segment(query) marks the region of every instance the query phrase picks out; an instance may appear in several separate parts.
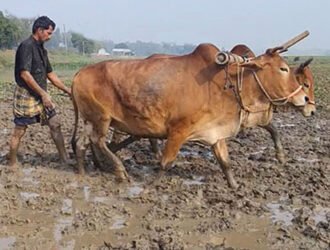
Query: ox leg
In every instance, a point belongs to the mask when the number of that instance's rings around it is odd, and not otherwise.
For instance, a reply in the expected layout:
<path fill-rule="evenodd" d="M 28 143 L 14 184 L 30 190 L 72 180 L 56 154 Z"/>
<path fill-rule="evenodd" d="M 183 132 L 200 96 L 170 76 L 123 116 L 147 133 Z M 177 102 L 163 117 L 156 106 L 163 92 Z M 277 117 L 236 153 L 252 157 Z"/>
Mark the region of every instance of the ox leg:
<path fill-rule="evenodd" d="M 76 144 L 76 150 L 77 166 L 79 174 L 84 175 L 85 173 L 84 162 L 86 151 L 88 147 L 90 144 L 90 139 L 89 139 L 92 129 L 92 125 L 88 123 L 85 123 L 84 130 L 82 136 L 79 137 Z"/>
<path fill-rule="evenodd" d="M 280 140 L 280 138 L 279 134 L 277 130 L 274 126 L 273 124 L 269 123 L 268 125 L 261 127 L 267 130 L 271 135 L 272 139 L 273 140 L 276 152 L 276 157 L 280 163 L 284 165 L 286 161 L 284 151 L 282 144 Z"/>
<path fill-rule="evenodd" d="M 127 173 L 125 167 L 124 167 L 122 162 L 108 147 L 106 143 L 106 138 L 110 121 L 102 121 L 104 122 L 99 122 L 99 124 L 93 129 L 91 139 L 92 143 L 103 153 L 114 167 L 115 174 L 117 178 L 118 181 L 123 181 L 125 180 L 130 181 Z"/>
<path fill-rule="evenodd" d="M 175 160 L 180 148 L 184 142 L 186 138 L 186 136 L 182 133 L 178 133 L 178 131 L 177 130 L 175 134 L 171 134 L 168 138 L 164 148 L 162 157 L 161 162 L 161 170 L 166 171 L 170 168 L 171 168 L 173 161 Z"/>
<path fill-rule="evenodd" d="M 118 181 L 126 181 L 124 180 L 130 181 L 129 178 L 129 177 L 121 161 L 114 153 L 109 150 L 106 144 L 106 138 L 107 137 L 103 136 L 99 138 L 96 145 L 99 150 L 108 158 L 110 162 L 114 167 L 115 174 L 117 178 Z"/>
<path fill-rule="evenodd" d="M 231 164 L 230 163 L 228 151 L 226 143 L 227 142 L 223 139 L 224 140 L 219 140 L 217 143 L 212 146 L 213 152 L 217 159 L 224 173 L 228 183 L 231 188 L 236 189 L 238 188 L 238 185 L 234 179 L 232 171 L 230 167 Z"/>
<path fill-rule="evenodd" d="M 160 149 L 158 143 L 157 139 L 149 139 L 150 144 L 152 152 L 154 153 L 157 159 L 161 159 L 162 154 Z"/>
<path fill-rule="evenodd" d="M 176 157 L 178 153 L 181 146 L 185 140 L 186 137 L 182 135 L 184 134 L 179 133 L 175 133 L 177 134 L 172 134 L 168 136 L 167 141 L 164 148 L 161 160 L 161 165 L 160 170 L 156 178 L 150 182 L 149 181 L 149 185 L 157 185 L 157 184 L 164 175 L 168 169 L 169 170 L 171 168 L 172 164 Z"/>

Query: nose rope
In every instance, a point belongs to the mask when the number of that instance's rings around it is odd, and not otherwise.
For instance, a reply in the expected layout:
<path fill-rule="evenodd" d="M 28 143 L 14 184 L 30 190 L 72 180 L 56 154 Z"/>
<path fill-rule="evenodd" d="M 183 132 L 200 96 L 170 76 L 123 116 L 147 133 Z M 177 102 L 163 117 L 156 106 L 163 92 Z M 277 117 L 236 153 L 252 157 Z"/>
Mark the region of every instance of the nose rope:
<path fill-rule="evenodd" d="M 253 74 L 259 86 L 262 90 L 263 92 L 269 100 L 273 105 L 281 106 L 286 104 L 290 98 L 297 94 L 302 88 L 301 84 L 297 89 L 287 96 L 285 97 L 280 98 L 272 99 L 262 84 L 257 75 L 255 71 L 252 71 Z"/>

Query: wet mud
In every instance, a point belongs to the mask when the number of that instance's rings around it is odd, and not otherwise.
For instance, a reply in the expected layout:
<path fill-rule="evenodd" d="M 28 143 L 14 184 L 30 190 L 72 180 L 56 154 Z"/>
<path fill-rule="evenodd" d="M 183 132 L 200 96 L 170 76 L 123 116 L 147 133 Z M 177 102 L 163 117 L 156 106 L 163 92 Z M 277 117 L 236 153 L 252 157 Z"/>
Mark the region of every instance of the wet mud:
<path fill-rule="evenodd" d="M 273 143 L 268 132 L 259 128 L 248 129 L 229 142 L 229 150 L 235 177 L 240 187 L 235 191 L 229 188 L 219 167 L 209 148 L 196 144 L 187 143 L 183 146 L 173 168 L 154 185 L 146 185 L 157 177 L 159 162 L 150 150 L 148 140 L 142 140 L 134 143 L 117 153 L 123 161 L 132 181 L 131 183 L 117 183 L 113 174 L 100 171 L 93 164 L 90 151 L 87 156 L 87 174 L 83 177 L 77 175 L 73 167 L 61 165 L 47 128 L 36 125 L 29 128 L 21 144 L 19 158 L 22 167 L 16 172 L 10 172 L 6 166 L 6 157 L 11 130 L 13 126 L 12 120 L 11 99 L 1 102 L 0 137 L 0 249 L 7 249 L 329 249 L 330 239 L 329 227 L 330 217 L 330 174 L 330 114 L 326 107 L 318 107 L 317 115 L 307 119 L 292 109 L 284 113 L 274 113 L 274 124 L 279 129 L 288 162 L 283 167 L 276 159 Z M 73 126 L 73 112 L 70 100 L 61 99 L 59 109 L 68 151 L 72 152 L 69 144 Z"/>

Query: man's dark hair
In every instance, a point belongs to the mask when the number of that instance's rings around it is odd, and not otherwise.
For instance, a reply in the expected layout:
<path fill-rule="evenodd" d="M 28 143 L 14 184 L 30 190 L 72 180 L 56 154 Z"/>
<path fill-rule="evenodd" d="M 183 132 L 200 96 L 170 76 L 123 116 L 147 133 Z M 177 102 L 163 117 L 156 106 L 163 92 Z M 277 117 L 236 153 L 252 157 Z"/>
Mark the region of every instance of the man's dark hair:
<path fill-rule="evenodd" d="M 34 21 L 32 29 L 33 35 L 37 30 L 38 28 L 47 29 L 50 27 L 48 26 L 52 26 L 53 30 L 55 30 L 56 25 L 51 19 L 46 16 L 43 16 L 39 17 Z"/>

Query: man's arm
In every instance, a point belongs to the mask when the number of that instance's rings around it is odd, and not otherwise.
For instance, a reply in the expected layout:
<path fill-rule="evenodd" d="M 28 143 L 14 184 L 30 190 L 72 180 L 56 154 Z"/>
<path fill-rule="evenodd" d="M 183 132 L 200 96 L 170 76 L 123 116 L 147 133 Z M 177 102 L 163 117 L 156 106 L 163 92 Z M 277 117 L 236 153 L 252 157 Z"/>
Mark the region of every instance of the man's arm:
<path fill-rule="evenodd" d="M 40 87 L 38 83 L 35 80 L 29 71 L 25 70 L 22 70 L 20 74 L 21 77 L 28 86 L 36 93 L 41 97 L 43 105 L 47 108 L 54 108 L 55 106 L 50 97 L 48 93 Z"/>
<path fill-rule="evenodd" d="M 71 96 L 71 88 L 66 87 L 63 83 L 54 72 L 51 72 L 47 74 L 47 78 L 51 81 L 53 85 L 57 87 L 59 89 L 63 91 Z"/>

